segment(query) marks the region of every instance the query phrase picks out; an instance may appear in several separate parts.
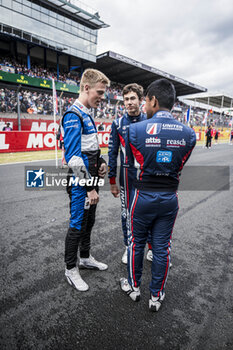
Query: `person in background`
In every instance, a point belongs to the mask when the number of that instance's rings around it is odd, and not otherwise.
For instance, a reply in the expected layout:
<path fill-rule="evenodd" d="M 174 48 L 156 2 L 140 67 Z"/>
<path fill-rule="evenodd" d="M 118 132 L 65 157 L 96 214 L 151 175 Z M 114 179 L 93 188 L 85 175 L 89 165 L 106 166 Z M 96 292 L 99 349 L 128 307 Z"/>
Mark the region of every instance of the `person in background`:
<path fill-rule="evenodd" d="M 98 131 L 104 131 L 104 127 L 103 122 L 101 122 L 98 127 Z"/>
<path fill-rule="evenodd" d="M 129 239 L 128 252 L 128 278 L 120 278 L 120 284 L 121 290 L 134 301 L 140 301 L 140 288 L 143 265 L 144 249 L 150 229 L 153 257 L 151 269 L 152 276 L 150 287 L 149 310 L 158 311 L 165 297 L 165 287 L 169 270 L 172 233 L 178 211 L 178 200 L 177 193 L 180 172 L 189 158 L 196 143 L 196 135 L 194 130 L 174 119 L 170 112 L 175 101 L 176 92 L 173 84 L 166 79 L 159 79 L 150 84 L 146 92 L 146 106 L 147 120 L 130 125 L 126 142 L 126 154 L 129 168 L 135 166 L 137 170 L 129 197 L 128 219 L 129 223 L 128 234 Z"/>
<path fill-rule="evenodd" d="M 210 125 L 209 125 L 207 130 L 206 133 L 206 148 L 211 148 L 212 133 L 212 129 Z"/>
<path fill-rule="evenodd" d="M 230 143 L 232 146 L 233 142 L 233 129 L 231 129 L 230 138 Z"/>
<path fill-rule="evenodd" d="M 3 127 L 3 131 L 12 131 L 12 129 L 9 122 L 8 123 L 7 121 L 6 126 Z"/>
<path fill-rule="evenodd" d="M 215 144 L 218 144 L 218 141 L 219 133 L 218 129 L 216 129 L 214 137 L 215 141 Z"/>

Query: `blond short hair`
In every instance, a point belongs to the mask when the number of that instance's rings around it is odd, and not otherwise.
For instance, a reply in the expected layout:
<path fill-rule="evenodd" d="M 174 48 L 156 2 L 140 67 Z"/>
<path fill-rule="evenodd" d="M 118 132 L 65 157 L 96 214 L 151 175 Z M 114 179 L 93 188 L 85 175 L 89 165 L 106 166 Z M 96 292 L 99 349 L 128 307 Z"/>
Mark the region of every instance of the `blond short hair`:
<path fill-rule="evenodd" d="M 110 86 L 110 81 L 105 74 L 98 70 L 94 69 L 86 69 L 82 75 L 80 83 L 80 90 L 82 91 L 84 90 L 84 86 L 87 84 L 93 87 L 95 84 L 100 83 L 98 82 L 108 85 L 106 86 Z"/>

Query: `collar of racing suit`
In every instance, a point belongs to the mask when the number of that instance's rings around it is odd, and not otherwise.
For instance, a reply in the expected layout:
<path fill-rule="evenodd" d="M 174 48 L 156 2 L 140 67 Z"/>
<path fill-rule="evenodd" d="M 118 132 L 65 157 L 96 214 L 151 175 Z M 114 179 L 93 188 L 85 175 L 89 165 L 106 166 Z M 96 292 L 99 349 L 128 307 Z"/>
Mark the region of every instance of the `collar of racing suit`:
<path fill-rule="evenodd" d="M 138 118 L 139 120 L 142 114 L 141 112 L 138 116 L 130 116 L 127 112 L 126 114 L 127 118 L 131 121 L 129 122 L 137 122 L 138 120 Z"/>
<path fill-rule="evenodd" d="M 84 105 L 77 99 L 76 99 L 74 103 L 75 106 L 77 107 L 86 114 L 91 115 L 91 108 L 89 109 Z"/>
<path fill-rule="evenodd" d="M 154 118 L 165 118 L 172 119 L 170 118 L 174 119 L 174 118 L 169 111 L 161 110 L 158 111 L 153 115 L 151 119 Z"/>

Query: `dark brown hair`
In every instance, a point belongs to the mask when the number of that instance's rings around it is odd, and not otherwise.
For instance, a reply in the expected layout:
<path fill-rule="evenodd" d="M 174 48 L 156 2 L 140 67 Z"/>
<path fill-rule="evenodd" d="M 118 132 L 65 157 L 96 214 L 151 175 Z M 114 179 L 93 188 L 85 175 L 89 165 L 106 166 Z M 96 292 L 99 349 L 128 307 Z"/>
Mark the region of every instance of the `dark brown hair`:
<path fill-rule="evenodd" d="M 135 92 L 137 95 L 140 101 L 143 97 L 143 88 L 142 86 L 137 84 L 138 83 L 130 83 L 132 84 L 125 85 L 123 89 L 123 97 L 130 92 Z"/>

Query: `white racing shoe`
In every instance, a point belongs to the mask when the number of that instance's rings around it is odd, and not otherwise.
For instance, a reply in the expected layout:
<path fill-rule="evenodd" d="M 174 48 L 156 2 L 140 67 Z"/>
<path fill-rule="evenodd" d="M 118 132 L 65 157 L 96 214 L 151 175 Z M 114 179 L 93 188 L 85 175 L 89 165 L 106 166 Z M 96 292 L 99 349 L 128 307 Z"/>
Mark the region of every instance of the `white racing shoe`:
<path fill-rule="evenodd" d="M 125 250 L 122 257 L 121 261 L 123 264 L 127 264 L 128 252 L 128 248 L 126 245 Z"/>
<path fill-rule="evenodd" d="M 89 287 L 86 282 L 82 279 L 79 273 L 79 271 L 77 267 L 73 267 L 75 268 L 69 269 L 71 270 L 65 269 L 65 276 L 69 284 L 71 285 L 79 291 L 86 291 L 90 288 Z"/>
<path fill-rule="evenodd" d="M 108 269 L 108 265 L 104 263 L 102 263 L 96 260 L 95 259 L 94 257 L 90 255 L 89 258 L 80 258 L 80 260 L 79 265 L 80 269 L 91 269 L 100 270 L 102 271 Z"/>
<path fill-rule="evenodd" d="M 150 249 L 147 251 L 146 260 L 152 262 L 153 258 L 153 254 L 151 249 Z"/>
<path fill-rule="evenodd" d="M 140 290 L 138 286 L 138 288 L 130 286 L 127 279 L 125 278 L 121 278 L 120 280 L 120 284 L 121 290 L 127 294 L 132 300 L 136 302 L 140 300 Z"/>
<path fill-rule="evenodd" d="M 163 295 L 159 297 L 154 297 L 151 293 L 151 296 L 149 300 L 149 309 L 154 312 L 157 312 L 160 308 L 163 301 L 165 297 L 165 292 Z"/>

